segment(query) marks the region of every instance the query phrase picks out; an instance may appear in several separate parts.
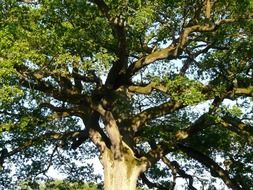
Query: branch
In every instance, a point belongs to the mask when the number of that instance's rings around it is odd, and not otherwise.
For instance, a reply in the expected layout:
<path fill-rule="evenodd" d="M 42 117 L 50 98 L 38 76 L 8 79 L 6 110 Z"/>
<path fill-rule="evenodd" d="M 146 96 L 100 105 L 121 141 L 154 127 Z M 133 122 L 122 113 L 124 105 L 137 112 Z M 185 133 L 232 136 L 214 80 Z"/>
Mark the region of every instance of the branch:
<path fill-rule="evenodd" d="M 185 50 L 188 55 L 186 60 L 185 60 L 183 65 L 181 69 L 180 70 L 180 75 L 185 75 L 186 71 L 187 71 L 191 64 L 195 62 L 196 64 L 195 58 L 199 56 L 200 54 L 207 53 L 209 49 L 214 48 L 216 47 L 212 46 L 215 44 L 213 43 L 205 45 L 205 48 L 201 50 L 194 52 L 194 53 L 187 49 Z M 199 45 L 199 47 L 197 46 L 194 48 L 198 48 L 204 45 Z"/>
<path fill-rule="evenodd" d="M 210 0 L 205 0 L 205 16 L 208 20 L 210 18 L 211 12 L 211 4 Z"/>
<path fill-rule="evenodd" d="M 181 129 L 176 132 L 175 136 L 177 141 L 183 140 L 192 136 L 196 134 L 205 128 L 206 128 L 213 124 L 212 122 L 213 121 L 209 119 L 210 117 L 208 113 L 204 113 L 206 114 L 201 115 L 194 123 L 185 129 Z"/>
<path fill-rule="evenodd" d="M 235 88 L 234 90 L 234 94 L 237 95 L 242 96 L 246 96 L 253 97 L 253 86 L 249 86 L 248 88 Z"/>
<path fill-rule="evenodd" d="M 189 106 L 182 103 L 170 101 L 162 104 L 161 105 L 149 108 L 132 117 L 132 118 L 125 121 L 123 122 L 130 122 L 131 127 L 134 132 L 138 131 L 140 127 L 143 127 L 145 123 L 152 119 L 154 119 L 172 113 L 177 110 L 184 107 Z M 207 115 L 204 115 L 198 119 L 195 124 L 194 124 L 185 130 L 179 130 L 177 135 L 176 135 L 178 140 L 186 138 L 190 135 L 197 133 L 198 131 L 202 129 L 202 126 L 206 120 Z M 146 93 L 147 94 L 151 93 L 152 89 L 158 89 L 163 92 L 168 91 L 167 87 L 165 87 L 161 85 L 160 86 L 156 83 L 151 82 L 151 83 L 146 86 L 143 87 L 139 86 L 130 86 L 129 89 L 131 91 L 140 92 L 144 94 Z M 218 98 L 214 98 L 213 105 L 212 103 L 213 108 L 209 110 L 210 115 L 219 105 L 222 102 L 223 98 L 217 97 Z M 212 98 L 210 94 L 210 91 L 206 91 L 206 86 L 203 86 L 203 93 L 207 95 L 205 99 L 206 100 Z M 208 122 L 207 125 L 211 125 L 213 123 Z"/>
<path fill-rule="evenodd" d="M 68 107 L 70 108 L 64 107 L 57 107 L 49 103 L 45 102 L 39 105 L 39 108 L 48 108 L 52 110 L 54 112 L 56 112 L 56 114 L 52 116 L 55 118 L 57 118 L 69 116 L 77 116 L 82 117 L 87 114 L 85 113 L 87 112 L 82 111 L 83 109 L 78 106 L 76 107 Z"/>
<path fill-rule="evenodd" d="M 82 131 L 73 131 L 69 132 L 62 133 L 54 132 L 49 132 L 37 137 L 36 137 L 33 139 L 28 140 L 25 142 L 20 146 L 16 148 L 15 148 L 4 155 L 5 156 L 0 158 L 2 159 L 6 159 L 4 158 L 10 157 L 14 155 L 19 152 L 23 151 L 28 148 L 34 145 L 38 142 L 41 142 L 41 140 L 49 139 L 56 140 L 61 140 L 71 138 L 75 138 L 79 136 Z"/>
<path fill-rule="evenodd" d="M 114 34 L 117 40 L 118 40 L 117 45 L 115 52 L 118 58 L 113 64 L 108 74 L 105 84 L 109 89 L 113 88 L 117 88 L 120 84 L 126 82 L 123 78 L 123 81 L 120 76 L 121 76 L 126 72 L 128 61 L 128 51 L 127 38 L 127 34 L 125 30 L 126 21 L 125 20 L 121 15 L 114 16 L 110 15 L 110 10 L 109 8 L 103 0 L 94 0 L 94 2 L 98 7 L 100 9 L 101 13 L 105 15 L 105 16 L 108 20 L 114 31 Z"/>
<path fill-rule="evenodd" d="M 149 139 L 148 142 L 151 148 L 147 153 L 143 153 L 148 159 L 150 163 L 148 164 L 151 165 L 157 163 L 157 161 L 158 161 L 164 157 L 169 153 L 173 151 L 173 148 L 171 148 L 175 145 L 162 141 L 157 144 L 156 140 L 154 139 Z"/>
<path fill-rule="evenodd" d="M 88 132 L 88 134 L 92 142 L 99 148 L 101 153 L 103 153 L 106 148 L 106 147 L 110 147 L 111 145 L 110 139 L 108 137 L 101 128 L 99 124 L 99 120 L 100 116 L 98 112 L 91 112 L 87 117 L 83 118 L 83 121 L 85 125 L 86 129 Z"/>
<path fill-rule="evenodd" d="M 165 59 L 169 59 L 177 57 L 181 52 L 182 50 L 186 45 L 187 44 L 189 35 L 194 32 L 211 32 L 217 30 L 221 25 L 238 22 L 242 19 L 247 19 L 252 18 L 253 14 L 252 14 L 247 17 L 241 17 L 221 20 L 213 24 L 206 24 L 202 25 L 198 24 L 191 26 L 186 27 L 183 31 L 178 39 L 166 48 L 155 51 L 152 53 L 143 57 L 131 64 L 127 70 L 126 74 L 127 78 L 130 78 L 137 72 L 141 69 L 154 62 L 160 60 Z"/>
<path fill-rule="evenodd" d="M 177 41 L 178 42 L 173 43 L 166 48 L 156 51 L 148 55 L 143 57 L 135 62 L 131 65 L 129 67 L 127 71 L 127 75 L 131 77 L 132 76 L 138 71 L 144 67 L 156 61 L 169 58 L 174 58 L 178 56 L 180 51 L 182 50 L 188 41 L 188 37 L 190 33 L 198 31 L 201 32 L 207 32 L 212 31 L 216 29 L 215 25 L 195 25 L 185 28 L 184 30 Z"/>
<path fill-rule="evenodd" d="M 105 128 L 110 140 L 114 154 L 114 155 L 116 159 L 121 157 L 121 152 L 122 140 L 120 132 L 117 125 L 116 121 L 113 116 L 113 114 L 109 111 L 105 110 L 102 106 L 103 105 L 97 105 L 99 106 L 95 106 L 94 108 L 102 117 L 105 121 L 106 122 L 106 126 Z"/>
<path fill-rule="evenodd" d="M 89 96 L 82 94 L 77 94 L 76 91 L 69 91 L 57 89 L 57 88 L 46 82 L 41 80 L 39 81 L 33 81 L 31 82 L 23 78 L 22 80 L 21 78 L 21 85 L 29 89 L 37 90 L 41 92 L 46 93 L 47 95 L 52 97 L 60 101 L 68 101 L 69 103 L 76 104 L 81 104 L 88 107 L 89 106 L 89 102 L 91 101 Z"/>
<path fill-rule="evenodd" d="M 87 130 L 83 130 L 85 131 L 82 131 L 78 134 L 77 134 L 73 140 L 71 147 L 72 149 L 76 149 L 84 142 L 89 138 L 89 134 Z"/>
<path fill-rule="evenodd" d="M 74 74 L 71 74 L 65 77 L 72 78 L 74 78 L 74 80 L 79 80 L 85 82 L 96 83 L 97 87 L 102 86 L 102 81 L 96 74 L 94 70 L 88 70 L 86 74 L 87 75 L 82 75 L 77 72 L 75 67 L 74 69 L 73 67 L 73 71 L 76 71 L 72 73 Z"/>
<path fill-rule="evenodd" d="M 145 123 L 152 119 L 163 116 L 167 114 L 173 113 L 175 111 L 181 108 L 186 107 L 182 104 L 177 102 L 173 102 L 173 101 L 171 102 L 166 102 L 158 106 L 152 107 L 145 110 L 134 116 L 126 121 L 124 122 L 130 122 L 130 125 L 133 131 L 136 132 L 142 127 L 143 127 Z"/>
<path fill-rule="evenodd" d="M 85 74 L 79 74 L 78 71 L 78 66 L 74 65 L 73 66 L 73 73 L 68 73 L 57 71 L 55 70 L 51 71 L 47 69 L 32 70 L 25 66 L 19 66 L 15 68 L 21 73 L 25 73 L 30 74 L 30 78 L 32 75 L 36 80 L 40 80 L 49 76 L 53 77 L 53 78 L 59 82 L 62 82 L 61 79 L 67 80 L 67 82 L 70 88 L 73 88 L 72 81 L 71 83 L 70 79 L 79 80 L 85 82 L 92 83 L 96 83 L 98 87 L 102 85 L 102 80 L 96 75 L 95 70 L 87 70 Z"/>
<path fill-rule="evenodd" d="M 54 155 L 57 150 L 58 147 L 56 145 L 52 152 L 48 161 L 48 164 L 46 168 L 38 174 L 37 173 L 37 177 L 39 174 L 44 174 L 49 170 L 53 163 L 53 159 Z"/>
<path fill-rule="evenodd" d="M 66 101 L 67 99 L 70 103 L 75 104 L 84 104 L 89 105 L 90 98 L 88 95 L 82 94 L 81 93 L 82 89 L 76 89 L 74 85 L 72 84 L 71 79 L 84 80 L 82 81 L 90 82 L 94 80 L 94 82 L 100 83 L 96 77 L 95 73 L 91 72 L 88 73 L 87 76 L 83 76 L 76 73 L 70 74 L 61 73 L 53 71 L 52 72 L 45 70 L 42 71 L 40 70 L 33 71 L 24 65 L 17 65 L 19 66 L 15 66 L 15 68 L 19 74 L 20 82 L 21 80 L 21 85 L 27 88 L 37 90 L 43 92 L 52 97 L 61 101 Z M 43 79 L 50 76 L 53 77 L 57 81 L 59 85 L 55 85 Z M 75 78 L 72 77 L 77 77 Z"/>
<path fill-rule="evenodd" d="M 174 161 L 171 162 L 168 158 L 164 157 L 163 156 L 162 160 L 172 171 L 172 173 L 176 173 L 174 172 L 178 173 L 181 177 L 186 178 L 189 180 L 189 186 L 188 186 L 190 190 L 197 190 L 193 185 L 193 177 L 185 172 L 182 168 L 181 170 L 179 163 L 178 165 L 178 162 Z"/>
<path fill-rule="evenodd" d="M 212 116 L 215 111 L 222 102 L 222 99 L 217 98 L 219 99 L 215 99 L 211 107 L 212 107 L 209 112 L 202 115 L 190 126 L 185 129 L 179 130 L 176 133 L 176 140 L 179 141 L 190 137 L 196 134 L 202 130 L 212 125 L 218 124 L 235 133 L 239 135 L 240 136 L 244 136 L 247 140 L 250 145 L 253 145 L 253 127 L 250 125 L 242 122 L 241 119 L 233 117 L 227 114 L 226 115 L 221 117 L 219 120 L 215 120 Z"/>
<path fill-rule="evenodd" d="M 178 141 L 182 140 L 197 134 L 198 133 L 204 129 L 214 124 L 215 124 L 215 120 L 212 117 L 212 116 L 219 107 L 223 101 L 224 97 L 223 98 L 217 97 L 215 97 L 210 107 L 208 112 L 202 115 L 191 125 L 185 129 L 181 129 L 177 131 L 175 136 Z"/>
<path fill-rule="evenodd" d="M 172 44 L 166 48 L 161 50 L 155 51 L 152 53 L 148 55 L 141 58 L 132 64 L 131 64 L 127 70 L 126 74 L 128 78 L 130 78 L 137 72 L 144 67 L 156 61 L 164 59 L 169 57 L 170 56 L 174 57 L 175 49 L 176 51 L 176 45 L 174 44 Z"/>
<path fill-rule="evenodd" d="M 102 13 L 106 15 L 104 16 L 106 16 L 108 20 L 110 20 L 109 9 L 105 2 L 102 0 L 93 0 L 96 5 L 97 5 L 101 12 Z"/>
<path fill-rule="evenodd" d="M 244 136 L 248 140 L 249 144 L 253 145 L 253 126 L 249 125 L 244 123 L 238 118 L 233 117 L 227 114 L 228 115 L 223 116 L 219 122 L 218 120 L 218 124 L 220 124 L 224 127 L 234 132 L 240 136 Z"/>
<path fill-rule="evenodd" d="M 154 183 L 152 182 L 146 177 L 147 176 L 143 173 L 142 172 L 140 176 L 144 184 L 146 184 L 150 189 L 153 188 L 158 188 L 160 190 L 168 190 L 168 187 L 165 187 L 160 184 L 156 183 L 158 182 Z M 174 189 L 175 184 L 174 183 L 172 188 L 171 186 L 171 189 Z"/>
<path fill-rule="evenodd" d="M 168 88 L 160 83 L 161 82 L 150 82 L 149 84 L 140 86 L 134 85 L 130 85 L 128 88 L 129 91 L 132 92 L 141 94 L 145 94 L 147 95 L 151 93 L 154 89 L 157 90 L 158 90 L 165 93 L 168 91 Z"/>
<path fill-rule="evenodd" d="M 121 77 L 126 71 L 128 63 L 128 52 L 127 35 L 124 26 L 125 25 L 120 23 L 123 22 L 125 22 L 122 18 L 118 17 L 119 23 L 113 22 L 113 26 L 116 34 L 116 38 L 118 39 L 116 50 L 115 49 L 116 53 L 118 59 L 113 63 L 112 67 L 109 72 L 105 84 L 109 89 L 112 88 L 116 88 L 121 85 L 122 82 L 123 84 L 128 81 L 126 81 Z"/>
<path fill-rule="evenodd" d="M 198 161 L 208 168 L 210 169 L 211 173 L 214 177 L 218 177 L 222 179 L 225 184 L 229 187 L 234 190 L 242 190 L 242 189 L 234 179 L 229 176 L 228 172 L 220 167 L 217 163 L 207 156 L 196 150 L 186 145 L 178 143 L 177 145 L 179 149 L 185 153 L 190 157 Z"/>

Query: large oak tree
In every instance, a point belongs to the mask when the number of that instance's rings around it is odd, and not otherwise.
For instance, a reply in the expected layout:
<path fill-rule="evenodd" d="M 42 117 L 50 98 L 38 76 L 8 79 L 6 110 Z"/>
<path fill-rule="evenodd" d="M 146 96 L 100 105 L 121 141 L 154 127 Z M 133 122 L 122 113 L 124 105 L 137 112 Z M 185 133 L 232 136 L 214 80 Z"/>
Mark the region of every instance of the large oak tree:
<path fill-rule="evenodd" d="M 252 105 L 253 87 L 253 40 L 253 4 L 252 0 L 105 0 L 0 0 L 0 92 L 1 166 L 1 186 L 7 188 L 19 181 L 27 181 L 32 182 L 47 175 L 47 171 L 52 167 L 67 174 L 69 180 L 95 180 L 90 165 L 82 165 L 83 161 L 98 154 L 104 170 L 104 190 L 135 190 L 137 183 L 146 184 L 149 188 L 172 189 L 178 177 L 185 178 L 188 188 L 194 190 L 206 182 L 202 177 L 210 173 L 210 179 L 221 179 L 224 185 L 234 190 L 253 189 L 252 177 L 253 167 L 252 149 L 253 141 Z M 230 107 L 229 102 L 235 103 Z"/>

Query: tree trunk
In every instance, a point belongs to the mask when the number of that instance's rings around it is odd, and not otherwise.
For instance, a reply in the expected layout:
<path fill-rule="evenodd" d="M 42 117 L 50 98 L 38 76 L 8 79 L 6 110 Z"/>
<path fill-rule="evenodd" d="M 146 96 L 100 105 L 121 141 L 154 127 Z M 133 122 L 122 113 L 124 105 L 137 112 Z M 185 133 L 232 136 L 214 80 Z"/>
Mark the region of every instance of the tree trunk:
<path fill-rule="evenodd" d="M 104 168 L 104 190 L 135 190 L 136 188 L 138 178 L 141 173 L 145 171 L 147 167 L 147 163 L 145 159 L 143 158 L 139 159 L 135 157 L 134 156 L 132 152 L 129 148 L 125 148 L 126 151 L 121 151 L 123 152 L 121 157 L 119 158 L 115 158 L 112 151 L 108 149 L 107 149 L 102 153 L 101 158 L 101 162 Z"/>

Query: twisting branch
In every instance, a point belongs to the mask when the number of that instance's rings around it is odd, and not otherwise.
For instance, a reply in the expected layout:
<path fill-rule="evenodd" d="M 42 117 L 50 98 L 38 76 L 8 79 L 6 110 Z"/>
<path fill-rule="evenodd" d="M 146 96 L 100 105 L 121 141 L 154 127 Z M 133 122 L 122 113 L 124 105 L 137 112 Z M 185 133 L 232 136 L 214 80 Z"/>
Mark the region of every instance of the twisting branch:
<path fill-rule="evenodd" d="M 58 147 L 56 146 L 55 146 L 51 154 L 47 163 L 48 163 L 47 167 L 42 171 L 40 173 L 44 174 L 49 170 L 53 163 L 53 160 L 55 153 L 56 152 Z"/>
<path fill-rule="evenodd" d="M 171 44 L 171 45 L 164 49 L 155 51 L 152 53 L 148 55 L 141 58 L 129 66 L 126 73 L 128 78 L 130 78 L 137 72 L 144 67 L 156 61 L 164 59 L 169 57 L 170 56 L 174 57 L 174 53 L 176 49 L 176 45 L 175 44 Z"/>
<path fill-rule="evenodd" d="M 170 101 L 162 104 L 161 105 L 150 108 L 147 109 L 134 116 L 125 122 L 130 122 L 131 127 L 134 132 L 137 132 L 140 128 L 144 126 L 145 123 L 152 119 L 159 118 L 157 117 L 163 116 L 167 114 L 172 113 L 181 108 L 185 107 L 182 103 Z"/>
<path fill-rule="evenodd" d="M 90 81 L 95 82 L 99 79 L 93 78 L 95 77 L 94 75 L 90 76 L 83 76 L 75 74 L 63 74 L 56 72 L 44 71 L 38 70 L 34 71 L 29 69 L 29 68 L 24 65 L 15 66 L 16 71 L 17 70 L 20 81 L 22 86 L 31 89 L 40 91 L 56 99 L 62 101 L 66 101 L 67 99 L 70 103 L 75 104 L 84 104 L 88 107 L 90 101 L 90 97 L 88 95 L 80 93 L 82 89 L 77 90 L 70 80 L 71 79 L 75 76 L 76 77 L 87 82 Z M 59 85 L 54 85 L 50 82 L 46 80 L 43 79 L 49 76 L 50 76 L 56 79 Z"/>
<path fill-rule="evenodd" d="M 142 94 L 147 94 L 147 95 L 151 93 L 153 90 L 157 90 L 161 92 L 166 93 L 168 92 L 168 87 L 165 87 L 167 86 L 160 84 L 162 83 L 153 82 L 148 83 L 150 84 L 138 86 L 136 85 L 130 85 L 128 88 L 129 91 L 132 92 Z"/>
<path fill-rule="evenodd" d="M 179 74 L 181 75 L 185 75 L 186 72 L 192 63 L 196 63 L 195 58 L 204 53 L 206 53 L 212 48 L 216 48 L 218 47 L 214 47 L 214 43 L 211 43 L 204 46 L 206 47 L 201 50 L 194 52 L 194 53 L 189 50 L 186 47 L 186 50 L 185 50 L 188 55 L 186 60 L 185 60 L 183 65 L 181 69 L 180 70 Z M 199 46 L 195 47 L 195 48 L 199 48 L 197 47 Z"/>
<path fill-rule="evenodd" d="M 168 145 L 168 143 L 164 142 L 163 141 L 158 144 L 157 145 L 154 139 L 149 139 L 149 145 L 151 146 L 151 150 L 148 152 L 143 154 L 148 158 L 149 163 L 149 167 L 150 166 L 156 163 L 161 159 L 165 158 L 165 157 L 169 152 L 173 152 L 174 148 L 173 150 L 172 146 Z M 146 185 L 148 185 L 149 188 L 151 188 L 155 187 L 159 189 L 168 189 L 161 185 L 157 183 L 153 183 L 147 179 L 147 178 L 144 173 L 143 175 L 142 173 L 141 178 Z M 169 189 L 173 189 L 176 183 L 175 184 L 176 174 L 177 172 L 174 168 L 172 171 L 174 178 L 173 182 L 172 183 L 172 187 L 170 188 Z"/>
<path fill-rule="evenodd" d="M 208 24 L 202 25 L 198 24 L 186 27 L 182 32 L 179 38 L 176 40 L 166 48 L 155 51 L 143 57 L 136 61 L 128 67 L 126 74 L 127 78 L 130 78 L 137 72 L 141 69 L 154 62 L 159 60 L 166 59 L 170 59 L 179 56 L 182 51 L 187 44 L 189 35 L 194 32 L 211 32 L 216 30 L 221 26 L 225 24 L 234 23 L 239 21 L 242 19 L 248 19 L 252 18 L 253 14 L 251 14 L 246 17 L 241 17 L 228 19 L 224 19 L 212 24 Z"/>
<path fill-rule="evenodd" d="M 217 163 L 207 156 L 198 151 L 194 149 L 189 146 L 179 143 L 177 145 L 179 149 L 185 153 L 190 157 L 198 161 L 208 168 L 209 168 L 211 173 L 214 177 L 218 177 L 222 179 L 225 184 L 229 187 L 234 190 L 242 190 L 242 189 L 234 179 L 230 177 L 227 171 L 220 167 Z"/>
<path fill-rule="evenodd" d="M 65 140 L 70 138 L 71 139 L 78 137 L 82 131 L 71 131 L 69 132 L 62 133 L 54 132 L 49 132 L 34 138 L 28 140 L 18 147 L 8 152 L 2 157 L 0 158 L 3 160 L 16 154 L 23 151 L 28 148 L 36 144 L 36 143 L 46 139 L 49 140 L 49 139 L 54 140 Z"/>
<path fill-rule="evenodd" d="M 178 162 L 174 161 L 170 161 L 167 157 L 163 157 L 162 160 L 172 171 L 172 173 L 177 173 L 179 175 L 183 178 L 185 178 L 189 180 L 189 186 L 188 186 L 190 190 L 197 190 L 193 185 L 193 177 L 185 172 L 182 168 L 181 170 L 179 163 L 178 165 Z"/>
<path fill-rule="evenodd" d="M 214 123 L 210 118 L 209 114 L 208 113 L 204 113 L 206 114 L 201 115 L 194 123 L 185 129 L 178 130 L 175 135 L 177 141 L 179 141 L 190 137 L 196 134 L 205 128 L 206 128 L 213 124 Z"/>
<path fill-rule="evenodd" d="M 166 187 L 156 182 L 157 183 L 152 182 L 148 179 L 144 173 L 143 172 L 140 176 L 142 181 L 143 181 L 144 185 L 145 184 L 150 188 L 158 188 L 160 190 L 173 190 L 175 185 L 176 184 L 171 185 L 173 186 L 169 188 L 170 187 Z"/>
<path fill-rule="evenodd" d="M 188 106 L 190 106 L 183 103 L 170 101 L 162 104 L 145 110 L 132 117 L 129 121 L 124 121 L 126 122 L 130 122 L 132 127 L 132 130 L 135 132 L 139 130 L 139 128 L 143 127 L 145 123 L 152 119 L 154 119 L 164 115 L 172 113 L 181 108 Z M 202 129 L 202 126 L 206 121 L 208 114 L 205 114 L 199 118 L 196 122 L 196 123 L 184 130 L 179 130 L 177 136 L 176 134 L 178 140 L 186 138 L 190 135 L 197 133 L 198 131 Z M 147 93 L 148 95 L 153 89 L 157 89 L 168 94 L 169 94 L 169 89 L 165 86 L 156 84 L 155 82 L 151 82 L 151 83 L 145 86 L 130 86 L 129 89 L 131 91 L 139 92 L 143 94 Z M 213 108 L 209 110 L 209 113 L 213 113 L 214 109 L 216 109 L 222 101 L 226 95 L 225 94 L 223 98 L 215 97 L 212 106 Z M 206 95 L 205 100 L 211 99 L 213 95 L 209 92 L 211 91 L 206 91 L 207 86 L 203 86 L 202 93 Z M 207 122 L 207 126 L 209 126 L 213 123 Z"/>
<path fill-rule="evenodd" d="M 100 10 L 102 14 L 104 14 L 107 19 L 112 27 L 113 31 L 114 29 L 114 34 L 117 40 L 118 40 L 117 45 L 115 52 L 118 58 L 113 64 L 113 65 L 108 74 L 108 75 L 107 79 L 105 83 L 106 87 L 110 89 L 113 88 L 117 88 L 120 84 L 122 82 L 127 82 L 125 81 L 120 81 L 118 80 L 122 80 L 120 76 L 122 76 L 126 71 L 127 66 L 128 62 L 128 54 L 127 35 L 125 29 L 126 22 L 123 17 L 122 15 L 118 15 L 114 16 L 111 15 L 110 12 L 111 11 L 107 5 L 103 0 L 94 0 L 94 2 L 98 7 Z"/>

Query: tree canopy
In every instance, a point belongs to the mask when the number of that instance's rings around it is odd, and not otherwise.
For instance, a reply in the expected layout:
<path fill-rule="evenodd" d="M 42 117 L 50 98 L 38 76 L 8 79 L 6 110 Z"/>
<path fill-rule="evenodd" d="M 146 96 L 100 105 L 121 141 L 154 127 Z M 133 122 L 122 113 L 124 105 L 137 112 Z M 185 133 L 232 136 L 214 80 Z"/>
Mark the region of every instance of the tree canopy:
<path fill-rule="evenodd" d="M 114 190 L 135 189 L 137 178 L 139 186 L 145 185 L 151 189 L 173 189 L 177 178 L 184 178 L 188 189 L 195 190 L 203 186 L 210 189 L 215 189 L 215 184 L 235 190 L 253 190 L 253 98 L 253 4 L 252 0 L 103 0 L 0 0 L 0 145 L 1 155 L 0 188 L 14 188 L 23 181 L 28 181 L 32 184 L 39 180 L 48 181 L 48 171 L 51 167 L 59 171 L 71 182 L 87 182 L 101 183 L 100 177 L 93 173 L 94 169 L 86 160 L 99 156 L 104 169 L 104 188 Z"/>

